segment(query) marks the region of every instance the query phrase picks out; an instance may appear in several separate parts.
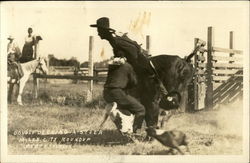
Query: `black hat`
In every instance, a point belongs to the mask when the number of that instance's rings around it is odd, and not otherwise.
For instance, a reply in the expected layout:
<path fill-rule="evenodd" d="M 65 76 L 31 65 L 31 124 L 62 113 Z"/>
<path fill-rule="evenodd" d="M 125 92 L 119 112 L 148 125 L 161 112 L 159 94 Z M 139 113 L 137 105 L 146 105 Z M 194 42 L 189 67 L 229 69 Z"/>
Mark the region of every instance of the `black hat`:
<path fill-rule="evenodd" d="M 109 27 L 109 18 L 105 17 L 104 17 L 97 19 L 96 23 L 97 22 L 98 23 L 90 25 L 90 27 L 94 27 L 101 28 L 113 31 L 116 31 L 114 29 L 110 28 Z"/>

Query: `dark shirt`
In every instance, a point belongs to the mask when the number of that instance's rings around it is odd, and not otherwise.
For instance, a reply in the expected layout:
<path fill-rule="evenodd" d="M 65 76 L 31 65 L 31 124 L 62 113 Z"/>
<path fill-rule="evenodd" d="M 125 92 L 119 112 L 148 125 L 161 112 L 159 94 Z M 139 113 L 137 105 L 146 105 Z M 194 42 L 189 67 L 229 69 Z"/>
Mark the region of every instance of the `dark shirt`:
<path fill-rule="evenodd" d="M 132 67 L 129 63 L 126 63 L 122 65 L 109 65 L 108 73 L 105 85 L 103 86 L 106 88 L 117 88 L 126 89 L 131 88 L 137 84 L 136 76 L 134 71 Z"/>
<path fill-rule="evenodd" d="M 135 71 L 137 75 L 152 76 L 150 75 L 154 74 L 150 65 L 149 60 L 149 59 L 140 52 L 142 50 L 138 49 L 141 47 L 138 47 L 124 40 L 123 38 L 119 37 L 114 37 L 114 42 L 112 46 L 113 48 L 114 56 L 117 57 L 125 57 L 127 58 L 127 62 L 131 64 Z"/>

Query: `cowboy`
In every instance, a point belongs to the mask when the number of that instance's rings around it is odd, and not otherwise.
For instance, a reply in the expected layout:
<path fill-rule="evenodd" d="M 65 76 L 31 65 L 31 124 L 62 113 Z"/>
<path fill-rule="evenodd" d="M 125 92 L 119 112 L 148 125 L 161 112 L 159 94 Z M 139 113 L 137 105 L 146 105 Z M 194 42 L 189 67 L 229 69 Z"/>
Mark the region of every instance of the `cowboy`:
<path fill-rule="evenodd" d="M 123 114 L 128 115 L 131 113 L 135 115 L 133 126 L 133 131 L 135 134 L 137 130 L 141 128 L 142 123 L 144 119 L 145 114 L 145 110 L 144 106 L 133 97 L 128 94 L 127 95 L 127 90 L 134 87 L 137 83 L 135 72 L 130 64 L 126 62 L 126 58 L 123 58 L 115 57 L 109 64 L 107 79 L 105 84 L 103 93 L 105 101 L 109 103 L 116 102 L 118 106 L 118 108 Z"/>
<path fill-rule="evenodd" d="M 21 52 L 16 42 L 12 41 L 14 40 L 14 37 L 13 36 L 9 36 L 7 39 L 9 40 L 9 42 L 7 46 L 8 63 L 8 70 L 12 69 L 15 70 L 16 74 L 17 75 L 19 79 L 23 76 L 23 72 L 22 71 L 19 62 L 18 64 L 19 60 L 20 56 L 21 56 Z"/>
<path fill-rule="evenodd" d="M 154 81 L 158 81 L 159 88 L 158 88 L 161 93 L 165 96 L 168 94 L 167 90 L 159 79 L 152 66 L 149 59 L 143 55 L 143 50 L 136 42 L 131 40 L 125 35 L 121 37 L 116 35 L 114 29 L 110 28 L 109 24 L 109 20 L 107 17 L 103 17 L 98 19 L 96 24 L 89 25 L 92 27 L 96 27 L 99 35 L 101 39 L 105 39 L 109 42 L 113 49 L 114 55 L 116 57 L 124 57 L 126 58 L 128 63 L 130 63 L 136 73 L 136 74 L 138 78 L 138 88 L 139 92 L 144 92 L 141 90 L 145 89 L 144 85 L 144 81 L 146 80 L 150 80 Z M 151 125 L 155 124 L 151 114 L 152 110 L 147 113 L 146 114 L 151 118 L 146 118 L 147 124 Z"/>

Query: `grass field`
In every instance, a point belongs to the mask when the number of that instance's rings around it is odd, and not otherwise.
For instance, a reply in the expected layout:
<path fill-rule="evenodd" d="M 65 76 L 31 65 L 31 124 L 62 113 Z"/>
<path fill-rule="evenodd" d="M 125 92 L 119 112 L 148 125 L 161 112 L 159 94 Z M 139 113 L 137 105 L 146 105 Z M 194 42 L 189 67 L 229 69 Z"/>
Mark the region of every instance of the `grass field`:
<path fill-rule="evenodd" d="M 48 132 L 52 137 L 67 136 L 66 131 L 74 131 L 72 130 L 82 131 L 97 130 L 104 114 L 103 104 L 103 100 L 101 96 L 102 90 L 102 85 L 95 85 L 94 96 L 94 102 L 86 103 L 85 98 L 86 85 L 82 84 L 45 84 L 41 83 L 40 88 L 39 100 L 33 100 L 31 92 L 32 88 L 28 83 L 23 96 L 25 106 L 22 107 L 15 104 L 8 105 L 8 153 L 11 154 L 76 154 L 108 154 L 131 155 L 166 154 L 167 147 L 162 146 L 158 141 L 146 142 L 141 141 L 134 143 L 125 142 L 125 145 L 113 144 L 114 145 L 101 144 L 106 140 L 116 140 L 127 141 L 116 133 L 114 124 L 109 119 L 106 123 L 102 134 L 95 136 L 97 143 L 94 145 L 83 142 L 74 144 L 70 143 L 64 143 L 58 144 L 52 140 L 43 142 L 41 138 L 36 140 L 28 139 L 23 139 L 25 134 L 20 134 L 20 131 L 24 132 L 28 130 L 32 132 L 36 130 Z M 202 111 L 194 113 L 180 113 L 173 116 L 164 127 L 165 130 L 176 129 L 181 130 L 187 134 L 189 142 L 189 147 L 191 151 L 190 155 L 226 155 L 231 154 L 238 155 L 242 154 L 242 104 L 240 100 L 232 104 L 221 106 L 218 110 L 208 111 Z M 185 147 L 181 148 L 185 151 Z"/>

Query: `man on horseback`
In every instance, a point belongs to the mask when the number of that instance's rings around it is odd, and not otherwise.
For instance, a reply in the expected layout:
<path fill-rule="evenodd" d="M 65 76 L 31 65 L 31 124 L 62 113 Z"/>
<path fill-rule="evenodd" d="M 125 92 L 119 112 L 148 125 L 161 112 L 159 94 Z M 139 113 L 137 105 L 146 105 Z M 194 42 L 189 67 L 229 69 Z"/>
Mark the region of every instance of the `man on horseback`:
<path fill-rule="evenodd" d="M 8 71 L 12 71 L 14 73 L 10 73 L 12 74 L 12 78 L 16 78 L 18 81 L 23 75 L 23 73 L 19 63 L 18 64 L 19 60 L 20 56 L 21 56 L 21 52 L 16 42 L 12 41 L 14 40 L 14 37 L 9 35 L 8 40 L 10 40 L 7 46 L 8 65 Z"/>
<path fill-rule="evenodd" d="M 146 110 L 145 121 L 146 119 L 147 126 L 157 126 L 158 116 L 159 110 L 157 104 L 149 104 L 148 96 L 150 96 L 150 91 L 159 92 L 165 96 L 169 93 L 167 91 L 160 80 L 156 77 L 157 73 L 155 73 L 154 68 L 150 62 L 150 60 L 146 57 L 147 55 L 146 51 L 141 48 L 136 42 L 131 40 L 125 35 L 119 36 L 115 34 L 115 30 L 109 27 L 109 18 L 103 17 L 98 19 L 96 24 L 89 25 L 92 27 L 97 27 L 98 34 L 100 38 L 109 41 L 109 42 L 113 49 L 114 57 L 125 57 L 128 63 L 130 63 L 136 73 L 138 81 L 137 90 L 138 88 L 139 95 L 138 95 L 142 102 L 144 106 L 149 105 L 148 110 Z M 146 87 L 152 87 L 148 93 L 143 93 Z M 150 81 L 154 86 L 147 83 L 144 81 Z M 152 107 L 151 105 L 156 105 Z"/>

